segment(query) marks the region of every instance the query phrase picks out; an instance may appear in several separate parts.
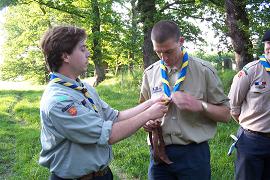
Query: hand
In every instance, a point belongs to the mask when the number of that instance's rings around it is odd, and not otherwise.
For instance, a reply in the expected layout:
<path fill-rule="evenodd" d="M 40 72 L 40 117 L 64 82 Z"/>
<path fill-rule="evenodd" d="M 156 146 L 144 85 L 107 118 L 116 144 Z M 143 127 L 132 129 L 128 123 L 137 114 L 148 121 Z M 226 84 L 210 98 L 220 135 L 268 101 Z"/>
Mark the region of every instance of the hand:
<path fill-rule="evenodd" d="M 152 105 L 158 102 L 162 102 L 166 105 L 167 105 L 171 102 L 171 98 L 166 97 L 164 94 L 162 95 L 161 95 L 158 97 L 152 98 L 148 100 L 152 102 L 151 103 Z"/>
<path fill-rule="evenodd" d="M 143 127 L 146 132 L 152 132 L 155 128 L 160 127 L 161 123 L 162 123 L 161 119 L 158 119 L 154 120 L 149 120 Z"/>
<path fill-rule="evenodd" d="M 145 111 L 148 113 L 149 119 L 155 119 L 162 118 L 164 115 L 168 110 L 168 106 L 167 106 L 162 102 L 158 102 L 154 104 Z"/>
<path fill-rule="evenodd" d="M 178 92 L 173 93 L 172 96 L 172 101 L 180 110 L 184 110 L 192 112 L 202 112 L 203 110 L 202 106 L 201 101 L 190 95 L 189 94 L 177 91 Z"/>

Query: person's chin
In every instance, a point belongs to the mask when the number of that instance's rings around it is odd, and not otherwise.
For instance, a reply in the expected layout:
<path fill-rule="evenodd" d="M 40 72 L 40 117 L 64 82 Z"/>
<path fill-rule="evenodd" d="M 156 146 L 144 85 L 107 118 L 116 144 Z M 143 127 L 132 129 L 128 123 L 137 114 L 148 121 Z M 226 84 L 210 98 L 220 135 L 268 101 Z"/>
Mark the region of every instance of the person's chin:
<path fill-rule="evenodd" d="M 171 64 L 166 62 L 164 62 L 166 66 L 171 67 Z"/>
<path fill-rule="evenodd" d="M 267 61 L 270 62 L 270 55 L 268 56 L 266 56 Z"/>

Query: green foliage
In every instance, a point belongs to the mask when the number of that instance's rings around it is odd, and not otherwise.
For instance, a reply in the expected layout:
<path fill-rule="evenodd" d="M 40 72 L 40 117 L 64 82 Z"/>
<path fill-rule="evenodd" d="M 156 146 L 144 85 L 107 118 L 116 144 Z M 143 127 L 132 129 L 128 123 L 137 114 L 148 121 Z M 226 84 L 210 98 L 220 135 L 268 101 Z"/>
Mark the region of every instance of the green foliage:
<path fill-rule="evenodd" d="M 4 63 L 1 67 L 1 78 L 4 80 L 10 79 L 14 79 L 18 77 L 23 77 L 26 79 L 32 79 L 40 83 L 45 83 L 47 75 L 48 75 L 44 59 L 39 47 L 39 41 L 41 37 L 47 28 L 52 25 L 58 24 L 69 23 L 73 23 L 73 19 L 69 15 L 62 13 L 57 12 L 53 10 L 47 9 L 46 10 L 38 4 L 31 4 L 31 6 L 27 5 L 21 5 L 9 7 L 8 11 L 5 15 L 6 21 L 4 25 L 4 28 L 7 33 L 7 40 L 3 48 Z"/>
<path fill-rule="evenodd" d="M 233 80 L 234 75 L 235 77 L 236 72 L 232 70 L 220 70 L 218 73 L 223 85 L 224 90 L 225 94 L 228 94 Z"/>

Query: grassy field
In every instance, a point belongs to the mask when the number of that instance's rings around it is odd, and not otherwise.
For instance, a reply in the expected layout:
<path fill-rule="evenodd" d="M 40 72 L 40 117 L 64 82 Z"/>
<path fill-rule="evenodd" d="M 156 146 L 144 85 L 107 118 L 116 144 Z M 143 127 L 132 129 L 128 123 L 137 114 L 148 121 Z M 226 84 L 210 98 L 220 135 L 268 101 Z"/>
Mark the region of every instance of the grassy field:
<path fill-rule="evenodd" d="M 0 175 L 0 179 L 47 179 L 49 174 L 48 170 L 42 167 L 37 164 L 40 148 L 39 135 L 40 131 L 39 118 L 39 101 L 43 90 L 34 91 L 18 90 L 0 90 Z M 146 144 L 146 134 L 143 130 L 139 130 L 135 135 L 113 146 L 114 156 L 114 160 L 111 166 L 117 179 L 147 179 L 147 171 L 149 159 L 148 147 Z M 229 137 L 229 135 L 236 132 L 237 126 L 232 120 L 229 124 L 219 124 L 217 133 L 214 139 L 210 141 L 211 154 L 212 176 L 212 180 L 218 180 L 222 179 L 227 180 L 233 179 L 233 162 L 235 158 L 235 153 L 230 157 L 227 156 L 227 151 L 232 141 Z M 97 89 L 101 97 L 113 107 L 117 109 L 122 110 L 133 106 L 138 103 L 138 85 L 137 81 L 131 81 L 131 78 L 125 79 L 118 78 L 107 80 L 97 87 Z"/>

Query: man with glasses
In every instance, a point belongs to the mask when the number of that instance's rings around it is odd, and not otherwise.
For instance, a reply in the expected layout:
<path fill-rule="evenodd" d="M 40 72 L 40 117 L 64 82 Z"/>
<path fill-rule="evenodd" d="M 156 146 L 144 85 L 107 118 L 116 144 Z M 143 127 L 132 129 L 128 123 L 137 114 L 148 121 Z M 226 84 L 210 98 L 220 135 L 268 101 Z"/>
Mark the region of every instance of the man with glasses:
<path fill-rule="evenodd" d="M 262 180 L 270 179 L 270 105 L 270 31 L 269 29 L 264 35 L 262 40 L 264 44 L 264 53 L 259 60 L 251 62 L 244 67 L 234 78 L 229 95 L 231 107 L 231 115 L 240 125 L 238 132 L 238 140 L 236 144 L 237 152 L 237 159 L 235 163 L 235 171 L 237 180 L 255 179 Z"/>
<path fill-rule="evenodd" d="M 149 179 L 187 179 L 191 180 L 204 179 L 202 180 L 210 179 L 211 174 L 210 167 L 210 156 L 208 140 L 212 138 L 216 131 L 217 122 L 227 122 L 229 119 L 229 100 L 225 95 L 223 91 L 220 79 L 218 78 L 216 70 L 207 62 L 189 55 L 183 46 L 184 40 L 176 23 L 171 21 L 163 20 L 155 24 L 152 30 L 151 37 L 154 49 L 161 60 L 149 66 L 144 73 L 140 96 L 140 101 L 143 102 L 149 99 L 163 95 L 170 99 L 169 103 L 169 110 L 162 119 L 150 121 L 144 125 L 144 129 L 150 134 L 149 139 L 151 143 L 151 155 L 148 175 Z"/>

